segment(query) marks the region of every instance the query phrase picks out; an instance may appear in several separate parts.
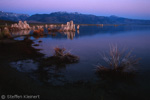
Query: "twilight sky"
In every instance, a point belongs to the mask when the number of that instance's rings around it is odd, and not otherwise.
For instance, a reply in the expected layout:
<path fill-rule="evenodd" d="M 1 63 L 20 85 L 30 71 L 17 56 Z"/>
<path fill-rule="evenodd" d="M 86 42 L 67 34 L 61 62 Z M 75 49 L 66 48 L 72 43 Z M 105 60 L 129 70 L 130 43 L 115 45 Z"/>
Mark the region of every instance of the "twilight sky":
<path fill-rule="evenodd" d="M 100 16 L 107 16 L 114 15 L 122 17 L 132 18 L 141 19 L 149 19 L 150 21 L 150 0 L 0 0 L 0 10 L 3 11 L 8 12 L 23 13 L 32 15 L 33 14 L 40 13 L 40 14 L 44 13 L 48 13 L 48 14 L 52 12 L 61 11 L 74 12 L 78 12 L 86 14 L 92 14 Z"/>

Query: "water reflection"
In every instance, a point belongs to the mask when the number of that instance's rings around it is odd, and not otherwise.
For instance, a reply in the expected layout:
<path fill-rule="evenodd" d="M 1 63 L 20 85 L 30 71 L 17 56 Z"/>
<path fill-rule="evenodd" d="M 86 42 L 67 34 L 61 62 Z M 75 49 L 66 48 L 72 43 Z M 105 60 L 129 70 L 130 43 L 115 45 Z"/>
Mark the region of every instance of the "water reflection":
<path fill-rule="evenodd" d="M 33 36 L 35 39 L 44 38 L 46 36 L 41 36 L 33 35 Z"/>
<path fill-rule="evenodd" d="M 12 31 L 11 33 L 12 37 L 22 36 L 25 35 L 29 35 L 31 30 L 21 30 L 17 31 Z"/>
<path fill-rule="evenodd" d="M 66 69 L 66 65 L 57 65 L 45 66 L 41 64 L 38 64 L 40 63 L 35 61 L 28 59 L 30 60 L 22 60 L 14 62 L 11 62 L 10 65 L 14 68 L 15 68 L 19 71 L 21 72 L 25 72 L 29 74 L 30 76 L 30 77 L 34 78 L 34 79 L 39 81 L 43 83 L 47 83 L 55 85 L 63 85 L 66 81 L 64 77 L 64 72 Z"/>
<path fill-rule="evenodd" d="M 42 90 L 46 89 L 47 94 L 54 92 L 58 95 L 55 88 L 49 88 L 49 84 L 57 85 L 61 85 L 65 84 L 65 87 L 61 89 L 67 89 L 67 92 L 71 85 L 65 83 L 73 83 L 71 86 L 75 87 L 71 90 L 73 94 L 76 89 L 80 88 L 84 90 L 82 93 L 84 93 L 88 90 L 90 91 L 89 94 L 93 93 L 98 95 L 95 96 L 98 98 L 104 99 L 104 98 L 109 100 L 113 98 L 120 100 L 124 99 L 127 100 L 134 99 L 132 100 L 141 99 L 148 100 L 149 96 L 150 85 L 150 60 L 149 62 L 150 54 L 150 27 L 148 26 L 135 27 L 129 26 L 121 27 L 123 26 L 113 27 L 108 27 L 110 28 L 104 26 L 103 28 L 90 26 L 90 27 L 80 27 L 80 34 L 74 33 L 56 33 L 57 35 L 52 37 L 51 35 L 42 37 L 34 42 L 42 41 L 40 46 L 35 48 L 42 49 L 40 52 L 48 56 L 53 54 L 52 50 L 57 46 L 61 46 L 67 49 L 71 49 L 71 53 L 80 57 L 79 63 L 73 64 L 68 64 L 64 66 L 56 65 L 57 64 L 46 66 L 40 63 L 42 59 L 38 59 L 35 62 L 31 60 L 13 62 L 11 66 L 19 71 L 24 72 L 29 76 L 36 80 L 36 81 L 41 83 L 45 86 L 35 86 L 39 91 L 42 87 Z M 96 67 L 93 65 L 97 65 L 100 61 L 101 65 L 106 65 L 102 61 L 101 57 L 99 53 L 109 52 L 109 45 L 110 43 L 119 45 L 117 46 L 121 48 L 125 46 L 129 49 L 133 49 L 132 53 L 138 57 L 142 58 L 140 62 L 140 66 L 139 71 L 134 79 L 126 78 L 125 80 L 115 79 L 111 75 L 108 77 L 103 76 L 104 78 L 95 74 Z M 87 84 L 81 85 L 82 82 L 90 82 Z M 73 39 L 72 41 L 68 40 L 67 37 Z M 77 82 L 80 82 L 80 85 L 76 85 Z M 95 83 L 97 84 L 93 84 L 93 80 Z M 99 95 L 100 92 L 103 95 Z M 79 35 L 81 36 L 76 39 Z M 29 87 L 31 86 L 26 85 Z M 58 89 L 59 92 L 59 86 Z"/>
<path fill-rule="evenodd" d="M 80 32 L 81 31 L 77 30 L 77 33 L 80 34 Z"/>
<path fill-rule="evenodd" d="M 78 29 L 77 32 L 78 33 L 69 31 L 63 32 L 48 32 L 47 31 L 48 35 L 47 37 L 58 38 L 66 38 L 67 35 L 67 39 L 69 39 L 73 40 L 77 34 L 78 36 L 80 32 L 79 31 Z"/>
<path fill-rule="evenodd" d="M 65 35 L 67 35 L 67 38 L 73 40 L 73 39 L 75 36 L 75 32 L 64 32 Z"/>
<path fill-rule="evenodd" d="M 27 73 L 32 72 L 36 70 L 37 70 L 38 63 L 34 62 L 35 61 L 28 59 L 30 60 L 23 60 L 15 62 L 10 63 L 10 65 L 14 68 L 15 68 L 21 72 L 29 72 Z"/>
<path fill-rule="evenodd" d="M 123 25 L 119 26 L 81 26 L 79 31 L 78 29 L 76 32 L 48 32 L 46 28 L 44 31 L 45 33 L 49 35 L 46 37 L 51 37 L 55 39 L 66 39 L 66 37 L 67 35 L 67 38 L 73 40 L 75 38 L 77 38 L 87 36 L 91 36 L 99 34 L 108 34 L 112 35 L 119 34 L 123 34 L 125 32 L 139 31 L 143 31 L 148 30 L 150 29 L 150 25 L 142 25 L 144 26 L 138 25 L 133 25 L 135 26 L 127 25 Z"/>
<path fill-rule="evenodd" d="M 98 64 L 99 60 L 101 60 L 100 55 L 97 54 L 100 52 L 105 52 L 109 51 L 109 44 L 111 43 L 116 44 L 121 48 L 125 46 L 126 47 L 130 49 L 134 49 L 133 54 L 134 54 L 138 57 L 142 58 L 141 62 L 143 66 L 139 68 L 142 70 L 150 70 L 150 61 L 149 63 L 150 54 L 149 49 L 150 51 L 150 33 L 149 35 L 150 30 L 150 26 L 120 26 L 114 27 L 116 26 L 105 26 L 101 27 L 93 26 L 81 26 L 80 28 L 80 32 L 69 32 L 61 33 L 57 32 L 55 33 L 50 33 L 46 36 L 39 38 L 43 41 L 39 47 L 35 47 L 38 49 L 42 49 L 40 52 L 44 54 L 48 57 L 53 54 L 52 50 L 57 46 L 61 46 L 66 48 L 67 49 L 71 50 L 72 53 L 80 57 L 80 62 L 76 64 L 65 65 L 65 66 L 60 67 L 60 65 L 47 66 L 39 65 L 39 63 L 36 67 L 37 69 L 32 71 L 32 76 L 33 76 L 38 80 L 42 81 L 43 82 L 59 82 L 64 82 L 64 80 L 69 80 L 73 81 L 80 80 L 87 80 L 91 81 L 93 78 L 93 80 L 97 77 L 95 74 L 95 70 L 94 72 L 95 66 L 92 66 Z M 52 34 L 57 34 L 53 37 Z M 69 39 L 73 40 L 71 41 L 67 40 Z M 78 38 L 76 37 L 81 36 Z M 76 38 L 78 39 L 73 39 Z"/>

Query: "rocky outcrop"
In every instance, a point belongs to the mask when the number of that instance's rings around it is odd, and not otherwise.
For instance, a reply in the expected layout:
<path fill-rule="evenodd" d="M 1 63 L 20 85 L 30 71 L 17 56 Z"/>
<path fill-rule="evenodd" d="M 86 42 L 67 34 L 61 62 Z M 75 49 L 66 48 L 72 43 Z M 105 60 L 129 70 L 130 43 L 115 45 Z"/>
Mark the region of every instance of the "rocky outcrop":
<path fill-rule="evenodd" d="M 43 35 L 44 29 L 40 28 L 42 29 L 35 30 L 33 31 L 33 35 L 38 36 L 43 36 L 44 34 Z"/>
<path fill-rule="evenodd" d="M 46 23 L 45 28 L 48 28 L 48 25 Z"/>
<path fill-rule="evenodd" d="M 41 29 L 45 27 L 42 25 L 37 25 L 36 27 L 37 29 Z"/>
<path fill-rule="evenodd" d="M 75 23 L 74 25 L 73 21 L 69 21 L 71 22 L 67 22 L 67 24 L 63 24 L 59 26 L 57 25 L 49 25 L 48 27 L 48 31 L 57 32 L 55 31 L 60 32 L 68 32 L 66 31 L 75 32 L 76 31 L 75 27 Z"/>
<path fill-rule="evenodd" d="M 75 23 L 74 25 L 73 21 L 69 21 L 71 22 L 67 22 L 67 25 L 63 25 L 62 23 L 60 30 L 65 31 L 75 31 L 73 32 L 77 31 L 75 29 Z"/>
<path fill-rule="evenodd" d="M 30 30 L 31 29 L 29 25 L 28 23 L 27 25 L 27 21 L 21 22 L 23 21 L 19 21 L 18 25 L 17 23 L 11 25 L 11 28 L 17 28 L 23 30 Z"/>
<path fill-rule="evenodd" d="M 77 30 L 79 30 L 80 26 L 81 25 L 77 25 Z"/>
<path fill-rule="evenodd" d="M 9 31 L 8 27 L 4 27 L 3 34 L 4 32 L 4 37 L 11 38 L 11 35 Z"/>

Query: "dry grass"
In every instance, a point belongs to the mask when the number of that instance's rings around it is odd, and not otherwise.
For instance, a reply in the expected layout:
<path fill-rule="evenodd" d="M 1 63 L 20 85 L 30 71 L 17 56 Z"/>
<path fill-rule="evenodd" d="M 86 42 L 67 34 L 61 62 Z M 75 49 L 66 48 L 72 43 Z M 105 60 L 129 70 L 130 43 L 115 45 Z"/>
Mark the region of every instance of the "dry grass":
<path fill-rule="evenodd" d="M 60 48 L 56 47 L 54 48 L 55 52 L 54 56 L 64 56 L 65 55 L 64 51 L 67 49 L 63 48 Z"/>
<path fill-rule="evenodd" d="M 97 72 L 101 74 L 102 73 L 110 73 L 115 74 L 113 73 L 117 74 L 116 73 L 122 74 L 120 73 L 131 73 L 135 72 L 136 68 L 136 67 L 138 64 L 139 58 L 136 58 L 136 56 L 132 56 L 131 53 L 132 51 L 127 52 L 124 50 L 123 49 L 120 53 L 120 49 L 119 51 L 117 45 L 112 45 L 111 44 L 109 53 L 107 56 L 106 54 L 102 55 L 102 59 L 106 62 L 107 66 L 99 65 L 97 67 Z"/>
<path fill-rule="evenodd" d="M 44 67 L 51 66 L 56 66 L 59 70 L 59 68 L 63 68 L 66 67 L 67 64 L 71 64 L 76 63 L 79 61 L 79 57 L 71 54 L 68 52 L 67 52 L 65 48 L 61 48 L 55 47 L 54 50 L 55 51 L 53 56 L 51 56 L 47 58 L 42 58 L 44 59 L 40 61 L 40 65 Z"/>
<path fill-rule="evenodd" d="M 73 55 L 68 52 L 67 53 L 65 48 L 61 48 L 55 47 L 54 50 L 55 50 L 54 57 L 55 57 L 62 61 L 70 63 L 77 62 L 78 62 L 79 58 L 78 56 Z"/>

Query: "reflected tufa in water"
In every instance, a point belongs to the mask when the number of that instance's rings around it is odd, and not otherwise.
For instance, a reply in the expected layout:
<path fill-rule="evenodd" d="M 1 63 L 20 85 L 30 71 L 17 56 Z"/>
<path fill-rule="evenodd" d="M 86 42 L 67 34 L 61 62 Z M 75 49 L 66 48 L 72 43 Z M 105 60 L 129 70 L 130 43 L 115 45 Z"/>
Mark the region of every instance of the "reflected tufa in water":
<path fill-rule="evenodd" d="M 77 30 L 79 30 L 80 26 L 81 25 L 77 25 Z"/>
<path fill-rule="evenodd" d="M 73 39 L 75 36 L 75 32 L 64 32 L 65 35 L 67 35 L 67 38 L 73 40 Z"/>
<path fill-rule="evenodd" d="M 80 32 L 81 31 L 77 30 L 77 33 L 80 34 Z"/>
<path fill-rule="evenodd" d="M 31 30 L 21 30 L 17 31 L 12 31 L 11 33 L 12 37 L 22 36 L 27 35 L 29 35 Z"/>

